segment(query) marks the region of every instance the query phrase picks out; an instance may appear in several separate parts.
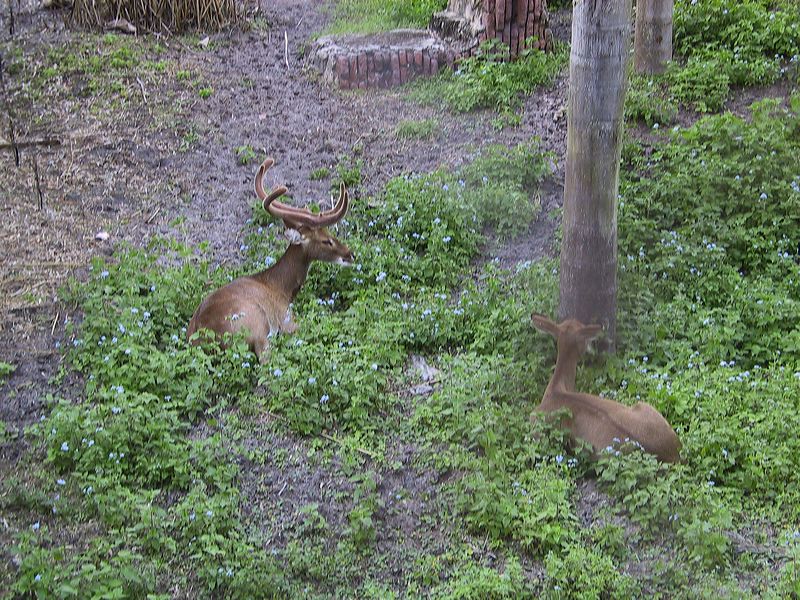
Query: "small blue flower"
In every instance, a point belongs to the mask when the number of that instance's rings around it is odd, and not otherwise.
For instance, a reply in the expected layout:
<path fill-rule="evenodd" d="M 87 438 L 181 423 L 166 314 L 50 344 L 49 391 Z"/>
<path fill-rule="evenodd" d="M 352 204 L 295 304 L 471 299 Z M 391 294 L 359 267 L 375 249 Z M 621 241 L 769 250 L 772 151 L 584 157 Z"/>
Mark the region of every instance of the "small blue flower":
<path fill-rule="evenodd" d="M 276 368 L 275 370 L 274 368 L 273 375 L 276 377 L 281 377 L 283 373 L 281 369 L 280 368 Z"/>
<path fill-rule="evenodd" d="M 109 272 L 106 270 L 105 270 L 100 273 L 100 277 L 104 279 L 109 277 Z"/>
<path fill-rule="evenodd" d="M 66 485 L 66 481 L 63 479 L 59 479 L 56 481 L 57 485 L 62 486 Z"/>
<path fill-rule="evenodd" d="M 68 452 L 69 450 L 69 446 L 67 442 L 66 441 L 62 443 L 61 447 L 61 451 L 64 452 Z"/>

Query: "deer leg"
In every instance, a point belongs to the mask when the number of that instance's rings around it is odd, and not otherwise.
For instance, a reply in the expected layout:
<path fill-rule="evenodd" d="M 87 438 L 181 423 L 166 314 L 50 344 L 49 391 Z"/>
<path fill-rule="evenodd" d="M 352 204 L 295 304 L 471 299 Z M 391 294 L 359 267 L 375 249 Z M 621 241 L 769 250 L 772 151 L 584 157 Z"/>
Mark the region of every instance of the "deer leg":
<path fill-rule="evenodd" d="M 261 339 L 257 339 L 252 341 L 251 347 L 252 351 L 256 354 L 260 364 L 264 365 L 268 362 L 270 354 L 270 346 L 266 337 Z"/>

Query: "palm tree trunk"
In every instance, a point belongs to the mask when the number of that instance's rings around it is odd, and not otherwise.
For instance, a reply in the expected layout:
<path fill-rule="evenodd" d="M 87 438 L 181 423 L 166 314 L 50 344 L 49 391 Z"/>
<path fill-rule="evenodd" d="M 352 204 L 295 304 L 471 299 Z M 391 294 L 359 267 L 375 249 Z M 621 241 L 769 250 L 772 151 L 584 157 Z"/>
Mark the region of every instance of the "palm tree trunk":
<path fill-rule="evenodd" d="M 634 51 L 634 69 L 640 73 L 653 74 L 663 72 L 666 67 L 666 62 L 672 59 L 672 39 L 674 0 L 637 0 Z"/>
<path fill-rule="evenodd" d="M 585 323 L 599 323 L 605 327 L 607 349 L 613 352 L 616 337 L 617 203 L 619 168 L 623 128 L 623 107 L 627 81 L 626 68 L 630 45 L 631 0 L 575 0 L 573 10 L 568 117 L 567 150 L 560 277 L 560 319 L 576 318 Z"/>

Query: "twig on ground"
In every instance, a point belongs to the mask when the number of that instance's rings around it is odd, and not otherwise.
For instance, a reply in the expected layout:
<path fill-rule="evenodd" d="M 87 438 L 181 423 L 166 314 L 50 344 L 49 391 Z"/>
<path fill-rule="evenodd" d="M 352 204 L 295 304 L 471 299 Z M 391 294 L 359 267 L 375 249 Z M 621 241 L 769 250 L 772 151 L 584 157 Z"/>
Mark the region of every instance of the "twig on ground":
<path fill-rule="evenodd" d="M 284 31 L 284 54 L 285 62 L 287 70 L 289 69 L 288 54 L 288 35 L 286 31 Z"/>
<path fill-rule="evenodd" d="M 57 312 L 52 324 L 51 331 L 51 338 L 54 334 L 54 333 L 58 320 L 60 316 L 60 312 Z"/>
<path fill-rule="evenodd" d="M 145 222 L 146 224 L 150 224 L 160 211 L 161 206 L 156 208 L 156 209 L 151 215 Z"/>
<path fill-rule="evenodd" d="M 5 67 L 2 54 L 0 57 L 0 94 L 2 98 L 5 110 L 8 117 L 8 125 L 10 142 L 9 145 L 14 150 L 15 165 L 18 169 L 20 165 L 20 156 L 19 147 L 16 142 L 14 119 L 10 104 L 8 100 L 4 72 Z M 12 36 L 13 34 L 13 11 L 11 7 L 11 1 L 9 1 L 9 8 L 12 18 Z"/>
<path fill-rule="evenodd" d="M 140 88 L 143 100 L 145 105 L 149 104 L 148 103 L 144 85 L 140 78 L 136 76 L 136 80 Z"/>
<path fill-rule="evenodd" d="M 29 293 L 42 286 L 48 283 L 46 279 L 45 281 L 41 281 L 27 288 L 22 288 L 13 293 L 8 296 L 12 298 L 17 297 L 25 293 Z"/>
<path fill-rule="evenodd" d="M 41 187 L 38 165 L 38 160 L 34 154 L 33 160 L 34 170 L 36 189 L 38 195 L 39 203 L 39 211 L 43 210 L 44 198 Z"/>
<path fill-rule="evenodd" d="M 56 138 L 41 138 L 37 139 L 18 141 L 6 141 L 4 140 L 0 141 L 0 149 L 15 149 L 36 146 L 54 146 L 61 145 L 61 140 Z"/>

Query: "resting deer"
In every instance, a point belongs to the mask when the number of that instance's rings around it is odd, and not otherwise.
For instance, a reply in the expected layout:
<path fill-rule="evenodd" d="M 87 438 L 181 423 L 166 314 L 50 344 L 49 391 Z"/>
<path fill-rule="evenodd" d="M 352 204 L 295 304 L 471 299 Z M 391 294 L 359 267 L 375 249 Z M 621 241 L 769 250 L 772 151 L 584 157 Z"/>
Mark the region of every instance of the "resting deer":
<path fill-rule="evenodd" d="M 535 328 L 551 335 L 557 340 L 557 360 L 554 373 L 546 389 L 542 401 L 536 410 L 545 413 L 564 408 L 571 410 L 571 416 L 565 424 L 569 429 L 573 438 L 579 438 L 591 444 L 595 453 L 611 445 L 615 438 L 619 441 L 628 438 L 639 443 L 645 450 L 664 462 L 679 462 L 681 444 L 676 434 L 662 415 L 649 404 L 640 402 L 630 407 L 608 399 L 575 391 L 577 363 L 590 344 L 602 331 L 601 325 L 585 325 L 574 319 L 569 319 L 557 324 L 543 316 L 534 314 L 531 319 Z M 531 416 L 532 421 L 537 417 L 535 412 Z"/>
<path fill-rule="evenodd" d="M 281 258 L 271 267 L 259 273 L 237 279 L 207 296 L 196 310 L 188 326 L 187 335 L 192 343 L 202 342 L 201 336 L 193 337 L 196 332 L 204 328 L 214 331 L 220 339 L 224 334 L 246 330 L 246 341 L 263 365 L 268 357 L 269 337 L 279 333 L 294 333 L 298 328 L 291 315 L 290 306 L 306 279 L 311 262 L 316 260 L 349 266 L 355 261 L 350 249 L 328 232 L 326 227 L 339 221 L 347 212 L 349 199 L 344 184 L 341 185 L 339 198 L 332 210 L 317 214 L 274 201 L 288 191 L 286 187 L 278 186 L 268 194 L 263 189 L 263 175 L 275 162 L 268 157 L 261 165 L 255 178 L 255 191 L 267 212 L 284 221 L 289 246 Z"/>

